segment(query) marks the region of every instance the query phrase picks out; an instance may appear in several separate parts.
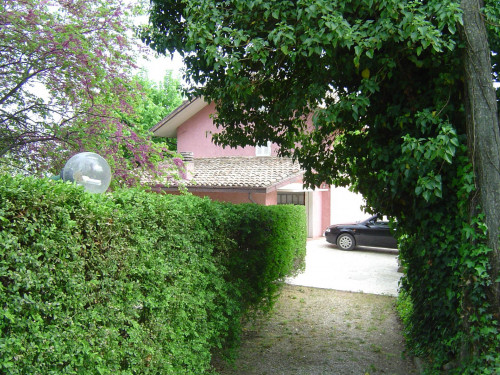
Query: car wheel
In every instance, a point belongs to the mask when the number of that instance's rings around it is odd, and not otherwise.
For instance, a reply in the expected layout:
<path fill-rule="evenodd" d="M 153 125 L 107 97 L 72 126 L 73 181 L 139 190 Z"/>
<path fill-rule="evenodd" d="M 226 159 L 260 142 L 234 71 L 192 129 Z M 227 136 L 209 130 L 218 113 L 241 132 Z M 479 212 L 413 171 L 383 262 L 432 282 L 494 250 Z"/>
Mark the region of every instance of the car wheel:
<path fill-rule="evenodd" d="M 337 245 L 343 250 L 352 250 L 355 246 L 355 240 L 353 236 L 347 233 L 342 233 L 344 234 L 339 235 L 337 239 Z"/>

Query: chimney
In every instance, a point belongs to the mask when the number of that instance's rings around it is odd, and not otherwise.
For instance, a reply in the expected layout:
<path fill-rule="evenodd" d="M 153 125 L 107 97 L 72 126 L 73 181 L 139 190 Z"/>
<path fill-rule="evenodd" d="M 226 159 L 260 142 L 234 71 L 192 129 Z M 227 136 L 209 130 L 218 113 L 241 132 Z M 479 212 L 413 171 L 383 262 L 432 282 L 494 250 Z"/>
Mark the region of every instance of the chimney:
<path fill-rule="evenodd" d="M 180 152 L 185 167 L 186 179 L 187 180 L 192 180 L 194 175 L 194 156 L 193 152 L 187 151 L 185 152 Z"/>

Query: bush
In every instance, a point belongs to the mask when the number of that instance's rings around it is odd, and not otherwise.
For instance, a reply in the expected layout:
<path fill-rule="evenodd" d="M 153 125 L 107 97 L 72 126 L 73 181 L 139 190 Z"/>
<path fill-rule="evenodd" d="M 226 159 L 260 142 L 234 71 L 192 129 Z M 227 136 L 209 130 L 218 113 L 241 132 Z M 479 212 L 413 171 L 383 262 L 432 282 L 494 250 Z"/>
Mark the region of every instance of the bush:
<path fill-rule="evenodd" d="M 230 271 L 232 283 L 239 283 L 239 288 L 244 294 L 246 307 L 250 307 L 268 310 L 273 306 L 279 285 L 276 281 L 282 280 L 293 272 L 297 273 L 304 268 L 306 242 L 305 213 L 304 207 L 298 206 L 271 206 L 262 211 L 262 206 L 253 204 L 231 206 L 231 219 L 227 222 L 235 225 L 231 225 L 232 229 L 231 237 L 238 242 L 237 247 L 240 253 L 224 257 L 226 266 Z"/>
<path fill-rule="evenodd" d="M 296 270 L 303 261 L 305 247 L 304 212 L 295 207 L 232 206 L 190 196 L 163 196 L 136 190 L 124 190 L 108 195 L 91 195 L 72 185 L 41 179 L 28 179 L 0 176 L 0 238 L 3 248 L 0 259 L 0 374 L 42 373 L 47 374 L 116 374 L 150 373 L 173 374 L 202 374 L 211 372 L 210 362 L 213 350 L 233 347 L 238 341 L 241 318 L 248 312 L 271 307 L 278 289 L 279 281 Z"/>

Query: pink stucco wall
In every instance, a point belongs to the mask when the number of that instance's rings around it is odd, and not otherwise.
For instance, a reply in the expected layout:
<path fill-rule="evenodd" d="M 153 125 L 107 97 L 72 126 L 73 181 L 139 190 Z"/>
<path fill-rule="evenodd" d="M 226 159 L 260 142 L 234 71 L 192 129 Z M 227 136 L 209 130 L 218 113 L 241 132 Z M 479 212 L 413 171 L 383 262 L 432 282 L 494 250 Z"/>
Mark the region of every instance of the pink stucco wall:
<path fill-rule="evenodd" d="M 177 152 L 193 152 L 195 158 L 200 158 L 234 156 L 255 156 L 255 147 L 251 146 L 232 148 L 228 147 L 224 148 L 213 143 L 211 134 L 219 132 L 212 120 L 210 116 L 215 112 L 215 104 L 210 104 L 197 113 L 180 126 L 177 130 Z M 272 155 L 277 155 L 277 146 L 272 144 Z"/>
<path fill-rule="evenodd" d="M 266 205 L 266 194 L 262 193 L 252 193 L 249 197 L 249 193 L 227 192 L 193 192 L 193 196 L 194 195 L 202 197 L 207 197 L 213 200 L 218 201 L 227 202 L 236 204 L 243 203 L 254 203 L 262 205 Z"/>
<path fill-rule="evenodd" d="M 322 195 L 321 193 L 317 191 L 313 193 L 314 198 L 313 199 L 313 237 L 317 237 L 321 235 L 322 218 L 322 210 L 323 206 Z"/>
<path fill-rule="evenodd" d="M 327 191 L 323 191 L 321 192 L 322 198 L 322 216 L 320 232 L 317 236 L 322 236 L 324 232 L 325 229 L 330 225 L 331 225 L 331 192 L 330 187 Z"/>
<path fill-rule="evenodd" d="M 330 189 L 322 191 L 315 191 L 312 193 L 313 197 L 312 202 L 312 237 L 319 237 L 323 235 L 324 231 L 330 224 L 330 208 L 331 196 Z"/>

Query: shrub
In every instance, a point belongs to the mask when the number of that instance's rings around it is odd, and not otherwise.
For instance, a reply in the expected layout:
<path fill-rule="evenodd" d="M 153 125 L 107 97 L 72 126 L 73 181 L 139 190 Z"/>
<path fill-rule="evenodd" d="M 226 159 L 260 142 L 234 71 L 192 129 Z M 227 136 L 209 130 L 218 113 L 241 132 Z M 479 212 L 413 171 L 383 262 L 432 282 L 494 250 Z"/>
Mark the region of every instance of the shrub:
<path fill-rule="evenodd" d="M 136 190 L 124 190 L 108 195 L 91 195 L 74 186 L 50 180 L 0 176 L 0 242 L 3 248 L 0 257 L 0 374 L 42 373 L 47 374 L 134 374 L 202 374 L 211 372 L 210 362 L 213 350 L 233 347 L 238 341 L 241 318 L 249 311 L 270 307 L 278 289 L 279 281 L 301 266 L 305 249 L 305 236 L 297 233 L 305 221 L 301 209 L 290 207 L 234 206 L 189 196 L 164 196 Z"/>
<path fill-rule="evenodd" d="M 239 253 L 232 256 L 223 258 L 231 274 L 232 282 L 238 283 L 245 296 L 247 306 L 269 310 L 273 305 L 279 283 L 276 282 L 282 280 L 287 276 L 304 268 L 306 241 L 305 214 L 304 206 L 271 206 L 262 211 L 262 206 L 250 204 L 232 206 L 230 222 L 233 230 L 232 236 L 238 243 Z"/>

